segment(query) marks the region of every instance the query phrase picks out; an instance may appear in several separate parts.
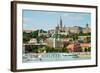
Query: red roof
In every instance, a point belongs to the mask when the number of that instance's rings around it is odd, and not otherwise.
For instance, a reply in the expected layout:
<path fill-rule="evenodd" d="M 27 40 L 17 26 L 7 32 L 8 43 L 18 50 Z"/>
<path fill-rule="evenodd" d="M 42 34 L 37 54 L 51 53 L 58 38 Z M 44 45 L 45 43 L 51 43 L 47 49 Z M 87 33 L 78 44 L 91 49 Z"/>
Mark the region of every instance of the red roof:
<path fill-rule="evenodd" d="M 81 47 L 90 47 L 92 45 L 89 43 L 82 43 L 81 45 L 80 43 Z"/>

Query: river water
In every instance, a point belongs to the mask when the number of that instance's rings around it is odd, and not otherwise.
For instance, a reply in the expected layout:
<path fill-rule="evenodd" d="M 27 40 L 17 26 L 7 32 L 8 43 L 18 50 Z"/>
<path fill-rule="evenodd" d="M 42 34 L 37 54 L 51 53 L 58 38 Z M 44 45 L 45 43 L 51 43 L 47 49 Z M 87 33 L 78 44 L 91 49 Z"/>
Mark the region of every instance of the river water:
<path fill-rule="evenodd" d="M 38 62 L 42 62 L 55 61 L 64 61 L 77 60 L 84 60 L 91 59 L 91 55 L 89 54 L 80 54 L 82 55 L 75 53 L 46 53 L 42 54 L 30 53 L 25 53 L 27 54 L 23 54 L 22 61 L 23 63 L 27 63 Z"/>

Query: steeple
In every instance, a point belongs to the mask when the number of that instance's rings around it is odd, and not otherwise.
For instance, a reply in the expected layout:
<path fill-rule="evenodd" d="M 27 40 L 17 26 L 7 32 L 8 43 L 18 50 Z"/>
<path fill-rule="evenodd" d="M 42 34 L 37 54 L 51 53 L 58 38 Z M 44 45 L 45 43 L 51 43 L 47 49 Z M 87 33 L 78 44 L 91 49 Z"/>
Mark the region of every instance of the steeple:
<path fill-rule="evenodd" d="M 60 15 L 60 26 L 62 29 L 62 19 Z"/>
<path fill-rule="evenodd" d="M 86 25 L 86 28 L 90 27 L 89 26 L 88 22 Z"/>

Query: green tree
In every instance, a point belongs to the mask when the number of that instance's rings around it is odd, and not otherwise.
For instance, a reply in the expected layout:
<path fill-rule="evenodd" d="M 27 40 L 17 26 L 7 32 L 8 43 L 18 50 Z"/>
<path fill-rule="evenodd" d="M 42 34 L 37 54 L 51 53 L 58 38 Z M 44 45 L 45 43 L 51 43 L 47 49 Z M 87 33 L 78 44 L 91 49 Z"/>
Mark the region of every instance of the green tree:
<path fill-rule="evenodd" d="M 62 52 L 67 52 L 68 53 L 69 52 L 67 48 L 62 48 Z"/>
<path fill-rule="evenodd" d="M 88 50 L 86 51 L 91 52 L 91 47 L 88 47 Z"/>
<path fill-rule="evenodd" d="M 38 30 L 30 33 L 31 34 L 31 38 L 36 38 L 38 35 Z"/>
<path fill-rule="evenodd" d="M 23 32 L 23 43 L 27 43 L 30 39 L 30 34 L 25 32 Z"/>
<path fill-rule="evenodd" d="M 78 35 L 74 35 L 73 37 L 72 35 L 73 40 L 77 40 L 78 39 Z"/>

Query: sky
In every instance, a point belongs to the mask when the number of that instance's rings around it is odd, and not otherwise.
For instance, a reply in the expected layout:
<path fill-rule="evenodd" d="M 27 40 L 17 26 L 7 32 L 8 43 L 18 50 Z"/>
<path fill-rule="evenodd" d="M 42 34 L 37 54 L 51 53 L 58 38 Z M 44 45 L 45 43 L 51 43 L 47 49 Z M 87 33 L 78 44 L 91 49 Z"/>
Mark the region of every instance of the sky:
<path fill-rule="evenodd" d="M 71 27 L 76 26 L 85 27 L 87 23 L 88 23 L 90 27 L 91 21 L 91 13 L 76 12 L 69 12 L 55 11 L 43 11 L 29 10 L 23 10 L 22 17 L 23 29 L 34 29 L 32 30 L 41 29 L 46 30 L 46 31 L 50 29 L 54 29 L 59 23 L 60 25 L 60 17 L 61 17 L 63 25 L 65 25 L 67 27 Z"/>

